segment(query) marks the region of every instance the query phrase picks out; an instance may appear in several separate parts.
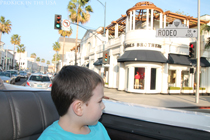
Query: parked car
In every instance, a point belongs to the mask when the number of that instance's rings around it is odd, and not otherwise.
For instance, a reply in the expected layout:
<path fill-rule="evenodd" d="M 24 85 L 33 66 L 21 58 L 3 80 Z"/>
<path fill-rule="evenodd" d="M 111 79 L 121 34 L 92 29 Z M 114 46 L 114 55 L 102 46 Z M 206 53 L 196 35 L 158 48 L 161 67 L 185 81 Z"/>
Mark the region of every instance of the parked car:
<path fill-rule="evenodd" d="M 50 90 L 52 86 L 52 84 L 51 80 L 48 75 L 44 74 L 31 74 L 27 81 L 25 86 L 29 86 L 33 88 L 45 89 L 49 89 Z"/>
<path fill-rule="evenodd" d="M 20 81 L 20 76 L 18 71 L 16 70 L 8 70 L 5 72 L 10 72 L 11 74 L 11 75 L 15 76 L 15 82 Z"/>
<path fill-rule="evenodd" d="M 27 72 L 23 71 L 20 71 L 19 73 L 21 78 L 28 78 L 28 76 Z"/>
<path fill-rule="evenodd" d="M 57 74 L 58 73 L 54 73 L 51 78 L 52 81 L 54 78 Z"/>
<path fill-rule="evenodd" d="M 17 78 L 13 75 L 10 74 L 12 73 L 6 72 L 0 72 L 0 77 L 3 81 L 4 82 L 10 84 L 15 84 L 15 78 Z"/>

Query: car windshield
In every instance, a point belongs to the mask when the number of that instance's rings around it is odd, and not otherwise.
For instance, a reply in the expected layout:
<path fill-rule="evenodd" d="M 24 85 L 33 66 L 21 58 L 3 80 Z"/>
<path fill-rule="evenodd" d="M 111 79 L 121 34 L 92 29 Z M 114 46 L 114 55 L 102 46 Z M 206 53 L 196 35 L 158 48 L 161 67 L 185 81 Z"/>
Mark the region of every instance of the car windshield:
<path fill-rule="evenodd" d="M 17 72 L 15 71 L 6 71 L 9 72 L 12 74 L 17 74 Z"/>
<path fill-rule="evenodd" d="M 20 74 L 27 74 L 24 72 L 20 72 Z"/>
<path fill-rule="evenodd" d="M 32 75 L 29 80 L 36 81 L 50 81 L 50 78 L 47 76 L 43 76 L 39 75 L 39 76 Z"/>
<path fill-rule="evenodd" d="M 2 73 L 1 71 L 0 76 L 5 76 L 10 77 L 10 74 L 8 73 Z"/>

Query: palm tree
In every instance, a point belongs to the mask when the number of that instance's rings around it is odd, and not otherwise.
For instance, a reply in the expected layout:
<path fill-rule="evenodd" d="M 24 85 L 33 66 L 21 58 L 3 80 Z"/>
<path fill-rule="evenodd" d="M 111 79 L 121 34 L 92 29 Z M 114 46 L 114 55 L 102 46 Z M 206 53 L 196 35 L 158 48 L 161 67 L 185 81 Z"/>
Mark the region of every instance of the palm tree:
<path fill-rule="evenodd" d="M 44 63 L 45 63 L 45 59 L 41 59 L 41 62 Z"/>
<path fill-rule="evenodd" d="M 36 57 L 36 53 L 32 53 L 30 57 L 35 59 Z M 33 61 L 32 63 L 32 73 L 33 71 Z"/>
<path fill-rule="evenodd" d="M 32 58 L 36 58 L 36 54 L 34 53 L 32 53 L 30 57 Z"/>
<path fill-rule="evenodd" d="M 202 25 L 200 30 L 200 34 L 202 34 L 203 31 L 208 31 L 209 33 L 210 29 L 210 25 L 209 27 L 206 23 L 205 25 Z M 205 45 L 205 49 L 209 49 L 210 47 L 210 36 L 209 38 L 208 36 L 207 41 Z"/>
<path fill-rule="evenodd" d="M 10 20 L 5 21 L 5 17 L 1 16 L 0 19 L 0 43 L 1 41 L 2 32 L 4 34 L 5 33 L 9 34 L 10 30 L 11 32 L 11 25 L 12 27 L 11 22 Z"/>
<path fill-rule="evenodd" d="M 54 54 L 53 57 L 52 62 L 56 61 L 55 60 L 59 61 L 60 59 L 60 55 L 56 54 Z"/>
<path fill-rule="evenodd" d="M 17 46 L 17 52 L 20 53 L 19 64 L 19 71 L 20 69 L 20 63 L 21 57 L 21 53 L 25 53 L 25 48 L 24 44 L 21 44 Z"/>
<path fill-rule="evenodd" d="M 50 65 L 50 61 L 48 59 L 46 63 L 47 65 L 47 72 L 48 70 L 48 65 Z"/>
<path fill-rule="evenodd" d="M 59 34 L 64 37 L 63 51 L 62 56 L 62 66 L 63 68 L 64 55 L 64 49 L 65 43 L 65 39 L 66 35 L 68 38 L 72 33 L 72 28 L 70 28 L 70 31 L 59 30 Z"/>
<path fill-rule="evenodd" d="M 53 63 L 60 60 L 60 54 L 59 56 L 57 52 L 56 54 L 53 55 L 52 63 Z M 58 63 L 55 63 L 54 71 L 55 71 L 56 65 Z M 56 71 L 57 73 L 57 68 Z"/>
<path fill-rule="evenodd" d="M 59 42 L 55 42 L 52 47 L 54 48 L 52 49 L 56 52 L 54 56 L 52 56 L 56 58 L 54 59 L 55 63 L 55 67 L 56 66 L 58 59 L 56 59 L 57 55 L 56 54 L 59 50 L 60 52 L 61 47 L 60 49 L 60 43 Z"/>
<path fill-rule="evenodd" d="M 48 65 L 50 65 L 50 61 L 48 59 L 46 63 Z"/>
<path fill-rule="evenodd" d="M 11 44 L 14 44 L 14 52 L 13 56 L 12 69 L 14 65 L 15 60 L 14 62 L 15 56 L 15 45 L 20 45 L 21 38 L 20 40 L 20 37 L 22 37 L 17 34 L 13 34 L 11 38 L 11 42 L 10 40 Z"/>
<path fill-rule="evenodd" d="M 75 40 L 75 65 L 77 65 L 77 47 L 78 31 L 78 26 L 79 28 L 78 24 L 80 23 L 83 24 L 89 21 L 90 17 L 90 16 L 89 12 L 93 12 L 92 7 L 89 5 L 87 5 L 89 1 L 90 0 L 71 0 L 68 5 L 68 10 L 70 13 L 69 17 L 73 23 L 77 23 L 76 42 Z"/>
<path fill-rule="evenodd" d="M 36 60 L 38 62 L 40 62 L 40 57 L 37 57 Z"/>

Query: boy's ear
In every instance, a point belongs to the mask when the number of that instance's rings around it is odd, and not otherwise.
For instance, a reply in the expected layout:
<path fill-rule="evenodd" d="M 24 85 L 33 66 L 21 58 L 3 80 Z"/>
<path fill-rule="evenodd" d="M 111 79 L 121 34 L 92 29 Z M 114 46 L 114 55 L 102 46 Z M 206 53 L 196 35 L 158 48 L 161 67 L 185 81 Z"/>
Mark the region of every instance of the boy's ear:
<path fill-rule="evenodd" d="M 74 112 L 77 116 L 82 116 L 83 114 L 83 105 L 84 103 L 80 100 L 76 100 L 72 103 L 72 107 Z"/>

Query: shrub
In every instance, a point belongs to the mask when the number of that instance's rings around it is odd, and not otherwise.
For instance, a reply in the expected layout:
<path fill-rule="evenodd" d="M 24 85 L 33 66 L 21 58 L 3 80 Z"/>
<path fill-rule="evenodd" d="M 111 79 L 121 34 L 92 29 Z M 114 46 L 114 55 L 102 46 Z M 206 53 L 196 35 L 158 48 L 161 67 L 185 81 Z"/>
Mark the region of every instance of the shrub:
<path fill-rule="evenodd" d="M 193 90 L 193 88 L 191 87 L 183 87 L 182 90 Z"/>
<path fill-rule="evenodd" d="M 200 87 L 199 90 L 205 90 L 207 88 Z"/>
<path fill-rule="evenodd" d="M 167 89 L 172 90 L 180 90 L 180 87 L 170 87 Z"/>

